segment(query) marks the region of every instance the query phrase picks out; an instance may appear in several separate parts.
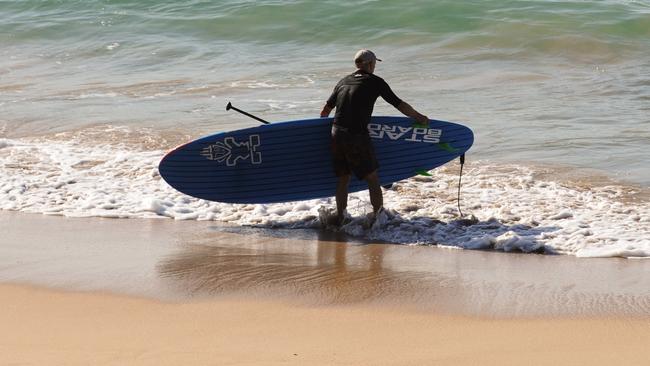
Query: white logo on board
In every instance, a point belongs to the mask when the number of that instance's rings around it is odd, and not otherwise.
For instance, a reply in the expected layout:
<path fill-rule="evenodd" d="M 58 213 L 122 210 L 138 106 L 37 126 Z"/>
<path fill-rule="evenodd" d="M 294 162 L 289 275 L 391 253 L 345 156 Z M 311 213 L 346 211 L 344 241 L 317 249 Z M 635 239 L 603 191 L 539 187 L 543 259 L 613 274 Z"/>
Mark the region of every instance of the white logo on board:
<path fill-rule="evenodd" d="M 442 135 L 442 130 L 420 127 L 405 127 L 394 125 L 389 125 L 370 123 L 368 126 L 369 133 L 371 138 L 380 139 L 387 137 L 391 140 L 402 140 L 414 142 L 435 143 L 439 143 Z"/>
<path fill-rule="evenodd" d="M 259 135 L 250 135 L 248 141 L 238 142 L 232 137 L 226 137 L 222 142 L 218 142 L 203 149 L 201 155 L 208 159 L 221 163 L 225 161 L 227 166 L 235 166 L 240 161 L 249 159 L 252 164 L 262 164 L 262 158 L 261 153 L 255 150 L 261 145 Z"/>

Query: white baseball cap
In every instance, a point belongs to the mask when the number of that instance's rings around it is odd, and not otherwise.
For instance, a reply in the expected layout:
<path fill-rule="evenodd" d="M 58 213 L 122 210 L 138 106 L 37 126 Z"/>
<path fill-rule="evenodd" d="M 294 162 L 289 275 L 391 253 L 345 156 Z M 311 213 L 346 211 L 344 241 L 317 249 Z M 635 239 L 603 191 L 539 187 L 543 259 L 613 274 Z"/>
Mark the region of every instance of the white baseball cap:
<path fill-rule="evenodd" d="M 377 58 L 375 54 L 371 51 L 366 49 L 363 49 L 358 51 L 355 55 L 354 59 L 355 63 L 367 63 L 373 61 L 381 61 L 383 60 Z"/>

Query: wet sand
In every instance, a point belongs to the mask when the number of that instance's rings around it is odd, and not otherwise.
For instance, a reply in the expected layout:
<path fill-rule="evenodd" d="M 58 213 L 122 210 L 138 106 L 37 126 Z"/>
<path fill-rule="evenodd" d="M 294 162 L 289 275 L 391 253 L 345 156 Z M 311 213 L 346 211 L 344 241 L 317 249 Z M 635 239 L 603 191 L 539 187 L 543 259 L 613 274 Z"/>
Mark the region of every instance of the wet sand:
<path fill-rule="evenodd" d="M 361 304 L 393 306 L 436 313 L 499 317 L 624 315 L 646 317 L 650 312 L 650 261 L 618 258 L 582 259 L 569 256 L 526 254 L 446 249 L 422 246 L 408 246 L 359 242 L 335 233 L 310 230 L 261 230 L 253 228 L 230 227 L 210 222 L 159 220 L 123 220 L 88 218 L 73 219 L 3 212 L 0 217 L 0 283 L 18 283 L 77 291 L 100 291 L 179 302 L 195 299 L 232 298 L 262 298 L 282 300 L 306 306 Z"/>
<path fill-rule="evenodd" d="M 650 339 L 650 260 L 580 259 L 574 257 L 458 250 L 358 242 L 335 233 L 304 230 L 264 230 L 220 225 L 213 222 L 178 222 L 170 220 L 119 220 L 88 218 L 74 219 L 4 212 L 0 214 L 0 298 L 5 310 L 0 315 L 0 364 L 235 364 L 239 365 L 306 364 L 324 365 L 519 364 L 646 364 L 645 349 Z"/>

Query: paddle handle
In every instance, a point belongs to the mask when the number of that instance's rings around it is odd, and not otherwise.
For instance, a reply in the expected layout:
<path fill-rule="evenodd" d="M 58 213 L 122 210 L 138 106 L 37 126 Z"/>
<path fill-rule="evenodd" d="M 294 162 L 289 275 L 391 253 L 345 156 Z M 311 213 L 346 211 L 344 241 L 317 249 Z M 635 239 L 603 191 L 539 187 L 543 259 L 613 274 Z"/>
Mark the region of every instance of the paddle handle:
<path fill-rule="evenodd" d="M 265 124 L 269 124 L 269 122 L 262 119 L 249 113 L 239 109 L 233 106 L 232 105 L 229 101 L 225 109 L 228 111 L 231 109 L 232 109 L 242 114 L 261 122 Z"/>

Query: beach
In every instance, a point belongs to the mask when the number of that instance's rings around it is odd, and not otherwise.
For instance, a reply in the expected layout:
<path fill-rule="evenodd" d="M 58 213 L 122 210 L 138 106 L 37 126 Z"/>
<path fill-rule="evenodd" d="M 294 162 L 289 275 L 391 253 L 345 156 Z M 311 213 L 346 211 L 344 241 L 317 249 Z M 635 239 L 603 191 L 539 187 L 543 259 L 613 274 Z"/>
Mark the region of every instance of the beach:
<path fill-rule="evenodd" d="M 650 336 L 650 173 L 647 147 L 650 142 L 650 4 L 646 1 L 395 1 L 225 0 L 209 2 L 8 0 L 0 6 L 0 300 L 0 365 L 647 365 Z M 457 160 L 383 187 L 384 211 L 372 226 L 367 218 L 372 209 L 366 190 L 349 195 L 348 220 L 338 229 L 322 227 L 337 205 L 333 197 L 263 204 L 213 202 L 189 196 L 172 188 L 160 175 L 159 163 L 174 148 L 203 137 L 217 147 L 217 133 L 256 127 L 259 122 L 226 108 L 230 103 L 273 124 L 317 118 L 338 80 L 354 71 L 353 54 L 363 47 L 382 59 L 375 71 L 398 97 L 432 119 L 460 124 L 471 129 L 475 138 L 462 168 Z M 394 107 L 379 97 L 372 116 L 400 116 Z"/>
<path fill-rule="evenodd" d="M 649 268 L 645 260 L 613 259 L 579 259 L 574 257 L 469 251 L 363 242 L 328 232 L 295 231 L 293 235 L 221 225 L 209 222 L 175 222 L 168 220 L 132 220 L 52 217 L 17 213 L 0 214 L 0 227 L 5 234 L 0 241 L 0 296 L 3 306 L 0 322 L 5 330 L 0 337 L 0 364 L 122 365 L 179 364 L 281 365 L 286 364 L 343 365 L 395 365 L 546 364 L 641 365 L 648 362 L 644 351 L 650 336 L 650 298 L 647 282 Z"/>

